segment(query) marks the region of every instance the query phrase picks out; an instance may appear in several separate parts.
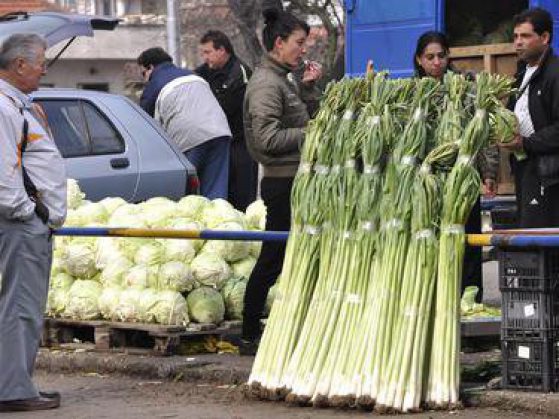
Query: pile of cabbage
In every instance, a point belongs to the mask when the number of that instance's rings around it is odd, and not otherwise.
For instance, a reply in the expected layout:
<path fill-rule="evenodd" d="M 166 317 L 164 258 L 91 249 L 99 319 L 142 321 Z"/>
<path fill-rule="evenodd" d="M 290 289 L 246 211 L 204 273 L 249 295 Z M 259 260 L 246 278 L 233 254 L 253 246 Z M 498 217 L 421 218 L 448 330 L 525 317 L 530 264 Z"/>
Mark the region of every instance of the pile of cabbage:
<path fill-rule="evenodd" d="M 246 284 L 260 251 L 261 242 L 91 237 L 69 237 L 57 236 L 55 240 L 54 253 L 47 309 L 48 316 L 85 320 L 102 319 L 117 321 L 155 323 L 170 325 L 185 325 L 190 322 L 219 323 L 226 319 L 241 319 Z M 120 198 L 107 198 L 95 203 L 86 200 L 76 181 L 68 180 L 68 216 L 65 226 L 108 226 L 115 227 L 236 230 L 263 230 L 265 225 L 266 209 L 262 201 L 254 201 L 244 213 L 236 210 L 226 200 L 218 199 L 212 201 L 200 196 L 187 196 L 176 202 L 159 196 L 138 204 L 130 204 Z"/>

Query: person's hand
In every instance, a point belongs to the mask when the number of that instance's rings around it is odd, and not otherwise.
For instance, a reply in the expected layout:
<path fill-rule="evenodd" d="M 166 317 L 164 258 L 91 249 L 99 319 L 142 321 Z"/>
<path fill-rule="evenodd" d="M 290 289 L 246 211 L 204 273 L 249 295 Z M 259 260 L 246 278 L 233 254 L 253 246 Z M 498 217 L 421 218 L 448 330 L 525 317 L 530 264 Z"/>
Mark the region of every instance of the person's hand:
<path fill-rule="evenodd" d="M 41 220 L 44 224 L 48 224 L 49 218 L 49 210 L 40 200 L 36 200 L 35 203 L 35 212 L 36 214 Z"/>
<path fill-rule="evenodd" d="M 523 137 L 518 134 L 516 134 L 513 139 L 509 142 L 504 143 L 500 142 L 496 144 L 501 148 L 508 150 L 512 152 L 517 152 L 522 151 L 524 150 L 523 141 Z"/>
<path fill-rule="evenodd" d="M 302 83 L 308 84 L 314 82 L 318 80 L 322 77 L 322 68 L 320 64 L 314 61 L 306 61 L 305 64 L 305 68 L 302 79 Z"/>
<path fill-rule="evenodd" d="M 486 179 L 483 181 L 482 188 L 482 193 L 485 198 L 493 198 L 496 196 L 497 192 L 497 184 L 495 180 L 493 179 Z"/>

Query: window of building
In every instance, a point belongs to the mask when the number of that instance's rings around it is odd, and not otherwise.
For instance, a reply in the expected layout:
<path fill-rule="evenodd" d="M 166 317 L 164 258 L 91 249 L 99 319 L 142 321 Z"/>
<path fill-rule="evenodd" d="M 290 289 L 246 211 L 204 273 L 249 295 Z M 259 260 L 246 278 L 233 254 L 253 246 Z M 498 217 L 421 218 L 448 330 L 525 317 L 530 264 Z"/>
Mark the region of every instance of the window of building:
<path fill-rule="evenodd" d="M 70 11 L 75 12 L 77 9 L 77 0 L 56 0 L 56 4 L 61 7 L 69 10 Z"/>
<path fill-rule="evenodd" d="M 108 16 L 124 16 L 132 14 L 142 14 L 142 0 L 96 0 L 96 14 Z"/>
<path fill-rule="evenodd" d="M 100 15 L 108 16 L 112 16 L 116 14 L 116 0 L 97 0 L 96 5 L 96 13 Z"/>
<path fill-rule="evenodd" d="M 78 88 L 86 90 L 92 90 L 105 92 L 109 92 L 109 84 L 107 83 L 78 83 L 77 86 Z"/>
<path fill-rule="evenodd" d="M 94 106 L 90 103 L 82 100 L 39 100 L 45 111 L 56 143 L 63 157 L 67 158 L 106 154 L 118 154 L 124 152 L 124 143 L 118 132 L 103 114 Z"/>

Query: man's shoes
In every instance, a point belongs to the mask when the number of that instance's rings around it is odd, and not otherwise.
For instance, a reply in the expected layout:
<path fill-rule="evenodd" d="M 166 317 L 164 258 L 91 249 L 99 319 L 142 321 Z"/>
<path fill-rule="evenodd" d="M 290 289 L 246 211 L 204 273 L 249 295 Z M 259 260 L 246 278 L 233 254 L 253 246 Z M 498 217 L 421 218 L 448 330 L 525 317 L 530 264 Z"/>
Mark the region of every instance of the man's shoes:
<path fill-rule="evenodd" d="M 28 399 L 16 400 L 4 401 L 0 402 L 0 412 L 34 411 L 53 409 L 60 407 L 60 394 L 57 398 L 49 398 L 42 396 L 34 398 Z"/>
<path fill-rule="evenodd" d="M 238 347 L 239 345 L 239 352 L 241 356 L 255 356 L 257 352 L 260 341 L 260 338 L 252 339 L 241 338 Z"/>

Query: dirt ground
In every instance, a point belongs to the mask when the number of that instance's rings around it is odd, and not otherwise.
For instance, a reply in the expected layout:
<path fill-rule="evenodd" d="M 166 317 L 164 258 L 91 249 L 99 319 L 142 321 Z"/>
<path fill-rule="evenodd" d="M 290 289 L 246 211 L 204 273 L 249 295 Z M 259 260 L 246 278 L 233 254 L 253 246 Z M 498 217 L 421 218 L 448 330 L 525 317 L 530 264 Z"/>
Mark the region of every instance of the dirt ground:
<path fill-rule="evenodd" d="M 42 418 L 70 418 L 74 419 L 101 418 L 136 419 L 145 418 L 234 419 L 280 418 L 299 419 L 362 418 L 369 417 L 371 413 L 350 411 L 320 410 L 310 408 L 290 407 L 283 403 L 263 402 L 246 400 L 239 386 L 224 386 L 163 381 L 143 381 L 127 377 L 113 376 L 102 376 L 97 374 L 73 375 L 50 374 L 40 371 L 35 376 L 40 388 L 50 390 L 56 389 L 62 393 L 62 407 L 54 411 L 5 414 L 1 414 L 2 418 Z M 527 414 L 486 408 L 484 409 L 469 409 L 453 412 L 428 412 L 411 416 L 415 419 L 454 417 L 489 419 L 538 418 L 533 413 Z"/>

